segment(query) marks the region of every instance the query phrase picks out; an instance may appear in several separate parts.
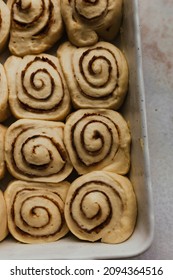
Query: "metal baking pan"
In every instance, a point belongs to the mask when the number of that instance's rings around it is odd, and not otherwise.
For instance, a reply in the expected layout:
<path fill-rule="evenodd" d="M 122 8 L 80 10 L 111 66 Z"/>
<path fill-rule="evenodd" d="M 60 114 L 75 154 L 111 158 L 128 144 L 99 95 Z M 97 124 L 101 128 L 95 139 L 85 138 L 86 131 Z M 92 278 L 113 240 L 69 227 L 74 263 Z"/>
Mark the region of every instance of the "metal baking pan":
<path fill-rule="evenodd" d="M 124 52 L 128 62 L 130 74 L 129 87 L 129 91 L 122 109 L 122 112 L 130 127 L 132 136 L 131 159 L 131 168 L 129 176 L 134 186 L 137 198 L 138 208 L 138 212 L 137 223 L 133 235 L 126 241 L 120 244 L 112 245 L 100 243 L 101 242 L 92 243 L 81 241 L 70 235 L 56 242 L 43 244 L 36 244 L 32 245 L 28 244 L 21 244 L 9 237 L 0 244 L 0 259 L 112 259 L 127 258 L 135 256 L 147 250 L 152 243 L 154 228 L 153 207 L 151 189 L 151 181 L 150 174 L 146 118 L 145 107 L 145 96 L 143 79 L 141 53 L 141 48 L 139 24 L 138 11 L 138 0 L 124 0 L 124 15 L 121 30 L 121 34 L 120 47 Z M 9 180 L 7 177 L 2 184 Z M 5 52 L 4 59 L 8 56 Z M 1 61 L 3 59 L 1 55 Z"/>

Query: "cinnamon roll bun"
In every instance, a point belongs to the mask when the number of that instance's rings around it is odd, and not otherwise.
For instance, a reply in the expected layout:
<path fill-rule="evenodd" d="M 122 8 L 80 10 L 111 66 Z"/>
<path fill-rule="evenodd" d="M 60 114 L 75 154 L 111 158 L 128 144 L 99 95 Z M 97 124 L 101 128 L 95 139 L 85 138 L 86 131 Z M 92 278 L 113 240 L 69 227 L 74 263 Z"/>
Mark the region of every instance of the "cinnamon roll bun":
<path fill-rule="evenodd" d="M 8 0 L 7 3 L 11 11 L 11 26 L 9 48 L 12 54 L 19 56 L 23 56 L 27 54 L 38 54 L 47 50 L 51 47 L 61 38 L 63 29 L 62 19 L 60 9 L 60 0 Z"/>
<path fill-rule="evenodd" d="M 101 171 L 95 171 L 85 175 L 84 175 L 76 179 L 71 185 L 67 195 L 65 207 L 65 216 L 67 224 L 71 232 L 80 239 L 94 242 L 101 239 L 102 242 L 109 243 L 119 243 L 128 239 L 131 235 L 133 233 L 136 221 L 137 208 L 136 197 L 131 182 L 125 177 L 111 172 Z"/>
<path fill-rule="evenodd" d="M 107 42 L 100 42 L 90 47 L 77 48 L 73 46 L 68 42 L 66 42 L 60 46 L 57 52 L 69 89 L 72 99 L 73 104 L 75 108 L 98 108 L 119 109 L 123 102 L 128 88 L 128 66 L 125 58 L 122 52 L 115 46 Z"/>
<path fill-rule="evenodd" d="M 0 191 L 0 241 L 4 240 L 8 233 L 7 218 L 7 212 L 6 205 L 5 201 L 4 196 L 1 190 Z"/>
<path fill-rule="evenodd" d="M 61 9 L 63 18 L 65 23 L 68 36 L 69 40 L 76 46 L 85 46 L 92 45 L 97 42 L 99 37 L 107 41 L 114 39 L 120 28 L 121 21 L 122 15 L 122 0 L 69 0 L 61 0 Z"/>
<path fill-rule="evenodd" d="M 122 116 L 117 112 L 112 110 L 96 109 L 98 110 L 90 109 L 81 109 L 71 114 L 67 120 L 64 132 L 64 141 L 73 166 L 79 174 L 84 174 L 96 170 L 103 170 L 112 171 L 121 174 L 125 174 L 128 172 L 130 164 L 130 146 L 131 136 L 126 122 Z"/>
<path fill-rule="evenodd" d="M 10 28 L 10 19 L 11 21 L 10 15 L 10 11 L 5 2 L 1 0 L 0 1 L 0 52 L 3 51 L 4 48 L 7 42 L 9 36 Z"/>
<path fill-rule="evenodd" d="M 9 90 L 9 101 L 12 112 L 16 118 L 30 118 L 34 119 L 55 120 L 62 120 L 66 117 L 70 110 L 70 98 L 69 94 L 58 59 L 52 55 L 44 54 L 39 55 L 28 55 L 23 58 L 18 57 L 14 56 L 9 57 L 5 63 L 5 67 L 7 75 Z"/>
<path fill-rule="evenodd" d="M 9 230 L 13 237 L 19 241 L 25 243 L 33 243 L 50 242 L 55 241 L 61 238 L 67 234 L 68 228 L 65 221 L 64 214 L 64 205 L 67 192 L 69 186 L 69 182 L 63 182 L 56 184 L 38 183 L 34 183 L 22 181 L 13 181 L 7 188 L 5 192 L 5 198 L 7 205 L 8 220 L 8 224 Z"/>
<path fill-rule="evenodd" d="M 2 122 L 7 119 L 10 114 L 8 103 L 8 89 L 6 73 L 5 73 L 3 65 L 0 62 L 0 122 Z"/>
<path fill-rule="evenodd" d="M 63 136 L 64 124 L 60 122 L 55 122 L 35 120 L 31 120 L 23 119 L 24 120 L 19 120 L 12 124 L 7 130 L 5 142 L 5 157 L 7 165 L 9 171 L 15 178 L 28 181 L 56 183 L 62 181 L 70 174 L 72 170 L 72 166 L 70 162 L 66 151 L 64 145 L 63 140 Z"/>
<path fill-rule="evenodd" d="M 5 172 L 5 157 L 4 153 L 5 147 L 5 141 L 6 127 L 2 126 L 1 124 L 0 126 L 0 178 L 1 180 L 4 176 Z"/>

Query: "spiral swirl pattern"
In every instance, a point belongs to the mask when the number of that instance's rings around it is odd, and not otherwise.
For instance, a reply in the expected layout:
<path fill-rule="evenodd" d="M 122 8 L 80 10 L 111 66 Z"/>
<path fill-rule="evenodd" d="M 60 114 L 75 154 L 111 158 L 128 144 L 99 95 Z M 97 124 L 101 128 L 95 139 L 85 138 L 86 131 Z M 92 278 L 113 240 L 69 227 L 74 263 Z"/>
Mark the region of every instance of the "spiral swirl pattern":
<path fill-rule="evenodd" d="M 58 59 L 56 57 L 46 54 L 42 54 L 37 56 L 33 55 L 25 56 L 23 59 L 18 57 L 13 56 L 9 57 L 5 64 L 5 69 L 6 69 L 9 87 L 10 94 L 9 95 L 9 101 L 11 110 L 16 118 L 30 118 L 34 119 L 57 120 L 62 120 L 66 117 L 70 110 L 70 98 L 59 63 Z"/>
<path fill-rule="evenodd" d="M 8 118 L 10 114 L 9 112 L 8 101 L 8 89 L 7 80 L 3 65 L 1 63 L 0 66 L 0 122 L 2 122 Z"/>
<path fill-rule="evenodd" d="M 23 56 L 27 54 L 38 54 L 50 48 L 62 35 L 63 28 L 61 15 L 60 10 L 60 0 L 8 0 L 7 4 L 11 8 L 12 22 L 10 36 L 9 48 L 12 53 L 18 56 Z"/>
<path fill-rule="evenodd" d="M 1 190 L 0 191 L 0 241 L 5 240 L 3 239 L 7 236 L 8 232 L 7 219 L 7 212 L 6 205 L 5 201 L 4 196 Z"/>
<path fill-rule="evenodd" d="M 85 46 L 92 45 L 96 43 L 99 37 L 105 40 L 110 40 L 114 39 L 119 30 L 121 21 L 122 13 L 122 0 L 70 0 L 72 1 L 66 0 L 61 0 L 61 6 L 62 14 L 66 27 L 69 39 L 74 45 L 79 46 Z"/>
<path fill-rule="evenodd" d="M 60 46 L 57 53 L 71 94 L 73 104 L 75 108 L 100 108 L 119 109 L 123 102 L 128 88 L 128 68 L 126 60 L 121 51 L 112 44 L 105 42 L 100 42 L 91 47 L 83 48 L 77 48 L 73 46 L 68 42 L 67 42 Z"/>
<path fill-rule="evenodd" d="M 12 124 L 8 129 L 6 134 L 5 149 L 5 156 L 8 168 L 10 172 L 15 178 L 29 181 L 44 182 L 51 182 L 55 183 L 63 180 L 72 172 L 72 167 L 70 163 L 64 146 L 63 139 L 63 134 L 64 124 L 59 122 L 52 122 L 32 120 L 27 120 L 23 119 L 25 120 L 20 120 Z"/>
<path fill-rule="evenodd" d="M 5 172 L 5 157 L 4 153 L 5 147 L 5 141 L 6 127 L 5 127 L 2 125 L 0 125 L 0 178 L 1 180 L 4 176 Z"/>
<path fill-rule="evenodd" d="M 112 110 L 92 109 L 81 109 L 70 115 L 66 123 L 64 133 L 64 139 L 67 150 L 73 165 L 79 174 L 84 174 L 91 171 L 104 169 L 109 171 L 113 171 L 120 174 L 125 174 L 128 172 L 130 163 L 130 133 L 126 122 L 120 114 Z"/>
<path fill-rule="evenodd" d="M 57 240 L 61 238 L 68 232 L 68 228 L 65 221 L 64 214 L 64 203 L 69 186 L 69 182 L 63 182 L 56 184 L 35 183 L 20 181 L 13 181 L 8 187 L 5 193 L 5 198 L 7 203 L 8 217 L 9 230 L 12 235 L 18 240 L 25 243 L 33 243 L 48 242 Z"/>
<path fill-rule="evenodd" d="M 0 52 L 3 51 L 4 48 L 8 39 L 9 34 L 10 30 L 10 13 L 9 9 L 5 3 L 3 2 L 5 1 L 0 0 Z"/>
<path fill-rule="evenodd" d="M 80 239 L 91 241 L 95 241 L 101 239 L 102 242 L 109 243 L 119 243 L 125 241 L 132 234 L 135 225 L 137 208 L 135 195 L 130 181 L 125 177 L 110 172 L 100 171 L 96 171 L 80 177 L 74 181 L 71 185 L 67 196 L 65 208 L 65 217 L 70 231 Z"/>

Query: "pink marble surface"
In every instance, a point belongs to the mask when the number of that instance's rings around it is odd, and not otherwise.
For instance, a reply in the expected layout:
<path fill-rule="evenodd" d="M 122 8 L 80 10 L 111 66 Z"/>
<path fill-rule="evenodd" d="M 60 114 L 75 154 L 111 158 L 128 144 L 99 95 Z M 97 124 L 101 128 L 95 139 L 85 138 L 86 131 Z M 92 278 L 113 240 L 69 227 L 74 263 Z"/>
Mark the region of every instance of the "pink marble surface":
<path fill-rule="evenodd" d="M 149 250 L 135 259 L 173 259 L 173 107 L 173 22 L 173 0 L 138 0 L 140 11 L 140 21 L 142 45 L 144 79 L 146 96 L 147 121 L 149 138 L 149 145 L 151 166 L 152 184 L 154 202 L 155 218 L 155 234 L 153 243 Z"/>

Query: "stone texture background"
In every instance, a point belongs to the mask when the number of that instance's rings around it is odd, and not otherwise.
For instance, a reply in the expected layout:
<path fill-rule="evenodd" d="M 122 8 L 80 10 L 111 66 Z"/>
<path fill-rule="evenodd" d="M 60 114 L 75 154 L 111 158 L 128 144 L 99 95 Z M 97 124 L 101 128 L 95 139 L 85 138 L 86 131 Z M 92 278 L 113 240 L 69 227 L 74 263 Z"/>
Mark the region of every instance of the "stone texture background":
<path fill-rule="evenodd" d="M 139 4 L 140 18 L 141 38 L 142 42 L 143 66 L 146 100 L 147 121 L 149 138 L 149 146 L 151 166 L 152 186 L 154 202 L 155 220 L 155 235 L 153 243 L 149 250 L 134 259 L 173 259 L 173 0 L 138 0 Z"/>

